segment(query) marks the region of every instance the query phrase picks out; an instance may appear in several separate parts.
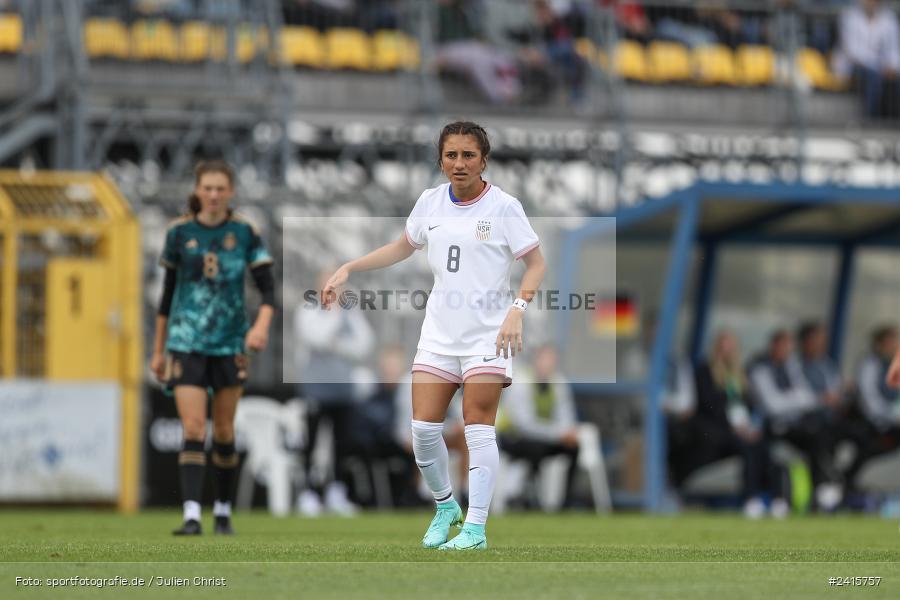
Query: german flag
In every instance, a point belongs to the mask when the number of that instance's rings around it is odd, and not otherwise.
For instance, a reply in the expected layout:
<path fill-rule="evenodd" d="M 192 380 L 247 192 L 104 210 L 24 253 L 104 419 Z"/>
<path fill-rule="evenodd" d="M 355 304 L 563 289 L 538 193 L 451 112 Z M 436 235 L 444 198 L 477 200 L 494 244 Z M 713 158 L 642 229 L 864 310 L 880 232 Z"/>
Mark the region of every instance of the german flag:
<path fill-rule="evenodd" d="M 636 302 L 630 296 L 618 295 L 613 299 L 600 299 L 595 307 L 592 320 L 592 332 L 599 337 L 634 337 L 638 332 L 638 314 Z"/>

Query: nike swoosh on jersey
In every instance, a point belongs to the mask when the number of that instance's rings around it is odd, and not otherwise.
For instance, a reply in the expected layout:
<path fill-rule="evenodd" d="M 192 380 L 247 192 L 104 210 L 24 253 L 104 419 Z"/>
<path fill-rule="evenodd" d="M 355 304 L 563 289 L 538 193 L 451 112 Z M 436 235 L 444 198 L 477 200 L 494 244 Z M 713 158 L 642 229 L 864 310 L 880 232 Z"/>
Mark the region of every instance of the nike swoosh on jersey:
<path fill-rule="evenodd" d="M 498 357 L 494 356 L 496 357 L 486 358 L 488 357 L 483 357 L 483 362 L 489 362 L 497 359 Z"/>
<path fill-rule="evenodd" d="M 429 226 L 428 229 L 430 231 L 438 227 L 440 227 L 440 225 L 435 225 L 437 226 Z"/>

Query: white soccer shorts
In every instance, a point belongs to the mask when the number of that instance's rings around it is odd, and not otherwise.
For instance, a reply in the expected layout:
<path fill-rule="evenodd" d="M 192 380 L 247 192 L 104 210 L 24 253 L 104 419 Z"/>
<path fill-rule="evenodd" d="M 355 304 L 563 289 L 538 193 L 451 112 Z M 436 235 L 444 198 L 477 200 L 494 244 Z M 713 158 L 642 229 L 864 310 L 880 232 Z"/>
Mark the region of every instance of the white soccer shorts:
<path fill-rule="evenodd" d="M 439 354 L 422 349 L 418 349 L 413 362 L 412 372 L 418 371 L 431 373 L 453 383 L 462 384 L 471 376 L 481 374 L 495 374 L 504 376 L 504 388 L 512 383 L 512 357 L 508 358 L 491 355 L 455 356 Z"/>

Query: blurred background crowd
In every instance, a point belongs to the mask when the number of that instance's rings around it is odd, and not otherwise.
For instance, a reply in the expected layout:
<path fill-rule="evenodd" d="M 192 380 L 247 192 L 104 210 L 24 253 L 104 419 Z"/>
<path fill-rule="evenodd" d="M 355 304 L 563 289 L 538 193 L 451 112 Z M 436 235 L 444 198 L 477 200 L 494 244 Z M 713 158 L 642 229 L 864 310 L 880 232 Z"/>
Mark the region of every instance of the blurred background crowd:
<path fill-rule="evenodd" d="M 591 61 L 619 63 L 625 77 L 644 82 L 678 82 L 698 78 L 722 85 L 770 84 L 777 79 L 834 90 L 851 89 L 858 95 L 867 116 L 897 118 L 897 76 L 900 69 L 900 33 L 893 4 L 882 0 L 771 0 L 745 3 L 710 0 L 691 2 L 664 2 L 625 0 L 543 0 L 491 3 L 481 0 L 441 0 L 436 2 L 434 23 L 428 41 L 434 45 L 434 67 L 449 76 L 454 74 L 470 80 L 484 98 L 495 104 L 530 104 L 546 102 L 555 85 L 563 88 L 573 107 L 584 112 Z M 270 15 L 288 27 L 309 28 L 322 33 L 335 29 L 372 35 L 380 31 L 410 31 L 410 13 L 421 9 L 401 0 L 284 0 L 280 15 Z M 255 3 L 208 0 L 90 0 L 84 5 L 88 15 L 116 19 L 127 26 L 139 20 L 163 19 L 173 24 L 206 20 L 218 21 L 239 20 L 243 12 L 253 12 Z M 789 59 L 800 50 L 806 80 L 793 74 Z M 610 14 L 610 24 L 597 24 L 594 16 L 598 8 Z M 345 36 L 344 44 L 365 44 L 365 37 Z M 692 68 L 689 54 L 699 50 L 699 65 Z M 610 39 L 622 44 L 607 52 Z M 11 10 L 16 0 L 3 3 Z"/>

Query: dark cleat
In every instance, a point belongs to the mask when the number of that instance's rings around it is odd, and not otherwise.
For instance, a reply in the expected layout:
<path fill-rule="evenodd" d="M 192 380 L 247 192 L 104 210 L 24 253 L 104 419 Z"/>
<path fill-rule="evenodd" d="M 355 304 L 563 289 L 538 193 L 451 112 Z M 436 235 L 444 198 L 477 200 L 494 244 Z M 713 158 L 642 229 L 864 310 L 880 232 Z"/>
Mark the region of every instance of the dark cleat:
<path fill-rule="evenodd" d="M 222 516 L 216 516 L 215 519 L 214 533 L 218 535 L 234 535 L 235 532 L 231 525 L 230 517 Z"/>
<path fill-rule="evenodd" d="M 200 523 L 195 520 L 186 520 L 180 528 L 173 531 L 172 534 L 177 536 L 200 535 L 202 532 Z"/>

